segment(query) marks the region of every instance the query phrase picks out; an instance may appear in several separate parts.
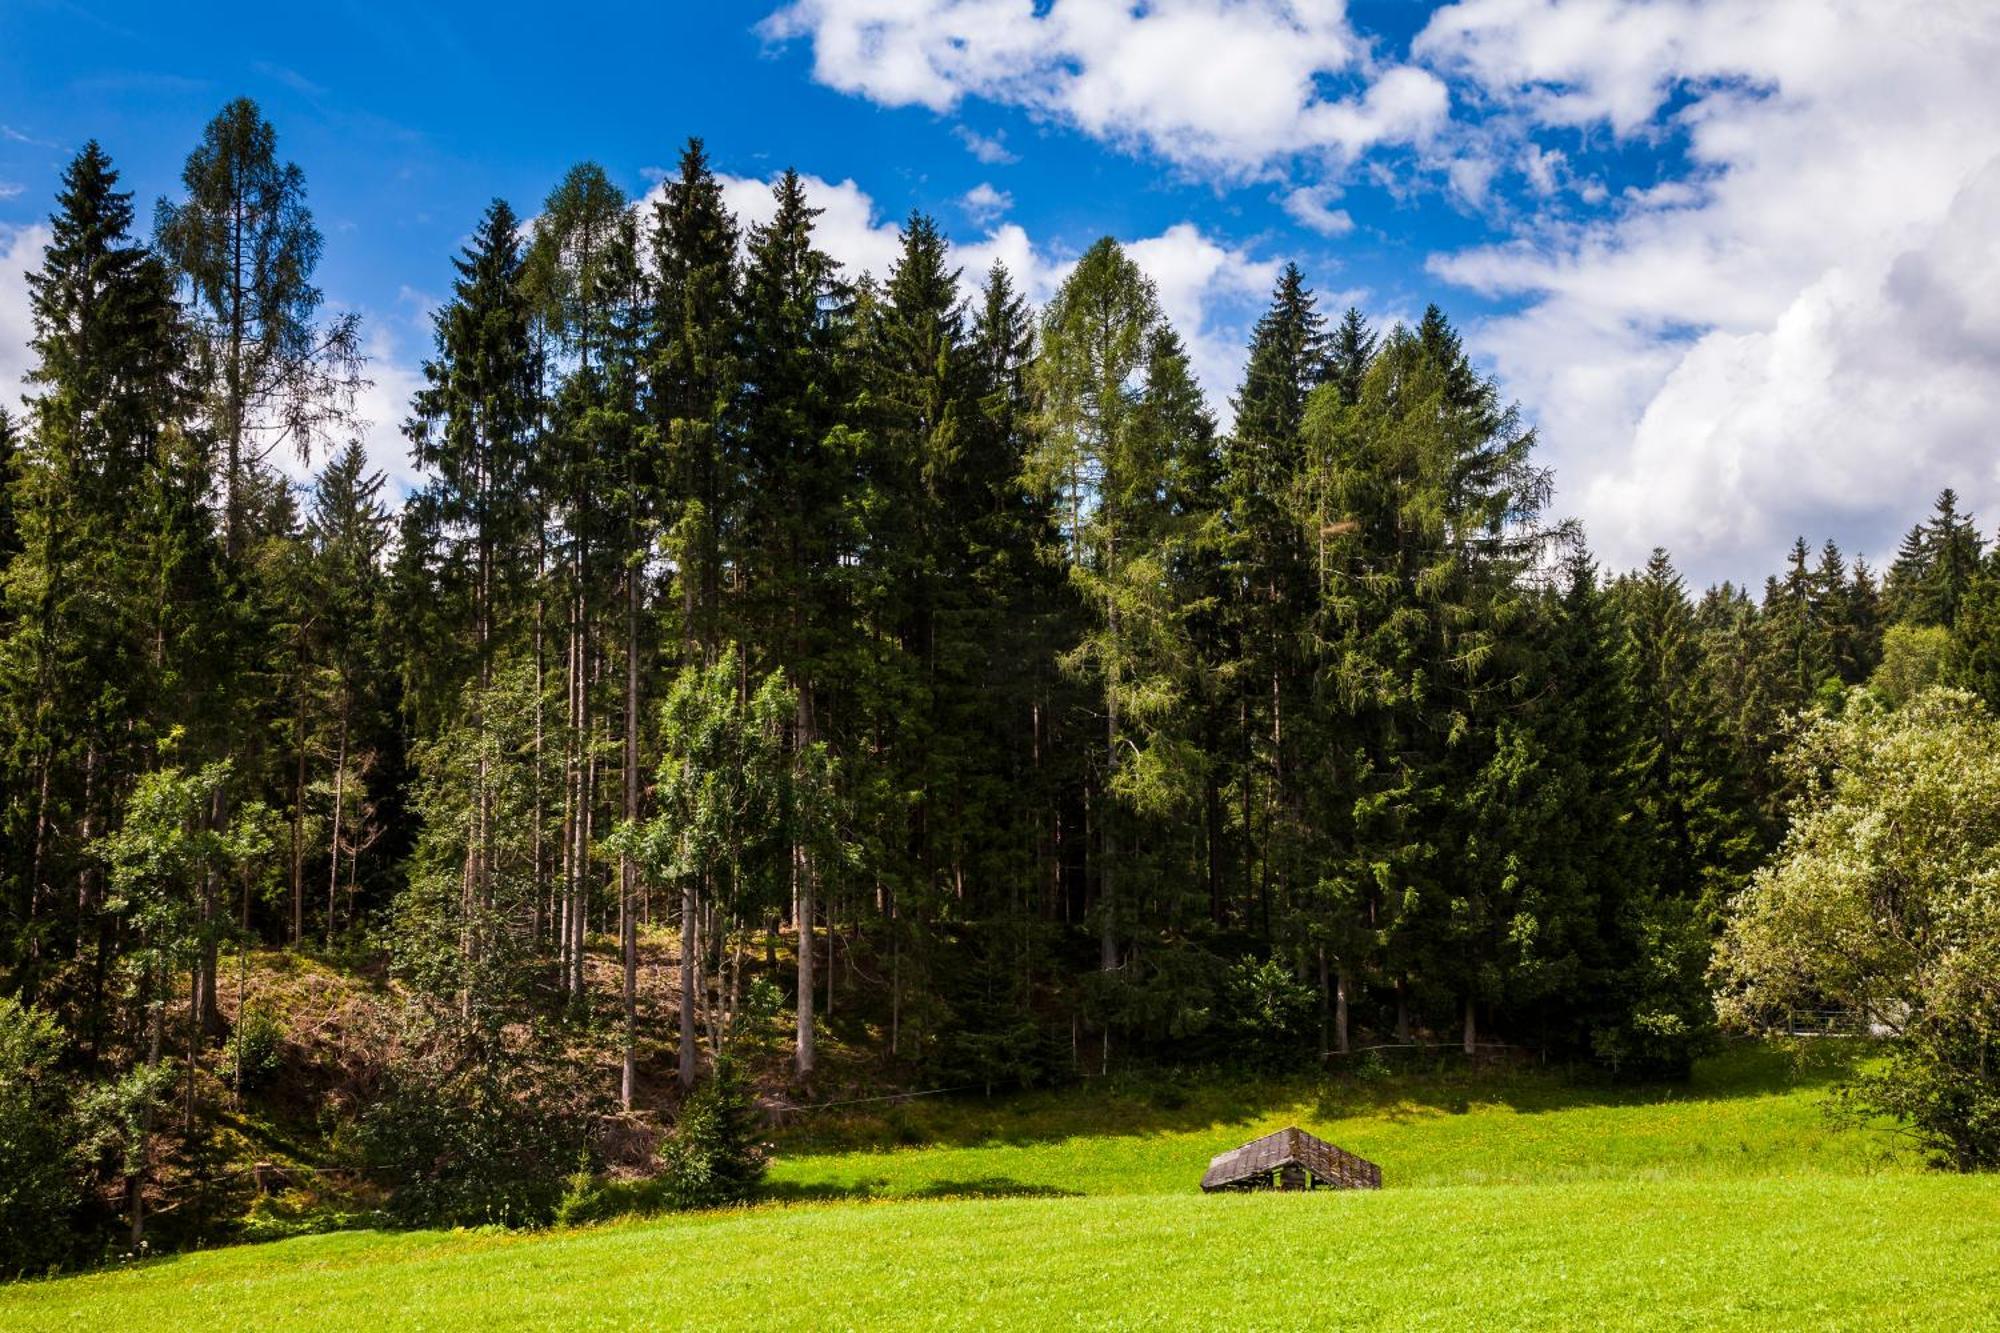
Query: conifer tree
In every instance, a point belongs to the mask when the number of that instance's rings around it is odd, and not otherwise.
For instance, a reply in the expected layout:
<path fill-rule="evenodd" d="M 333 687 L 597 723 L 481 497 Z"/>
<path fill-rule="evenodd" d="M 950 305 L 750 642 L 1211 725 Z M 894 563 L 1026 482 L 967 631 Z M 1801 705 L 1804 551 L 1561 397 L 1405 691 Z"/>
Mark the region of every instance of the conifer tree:
<path fill-rule="evenodd" d="M 315 482 L 304 532 L 310 563 L 308 582 L 314 613 L 312 619 L 316 678 L 306 687 L 318 700 L 327 733 L 322 742 L 328 774 L 321 786 L 328 803 L 325 937 L 331 942 L 338 926 L 338 897 L 344 882 L 352 894 L 358 856 L 379 834 L 369 815 L 374 806 L 370 791 L 389 718 L 382 629 L 386 595 L 385 555 L 392 531 L 390 514 L 381 498 L 384 476 L 369 470 L 366 452 L 357 440 L 333 456 Z M 294 939 L 299 936 L 303 913 L 302 896 L 293 903 Z"/>
<path fill-rule="evenodd" d="M 430 478 L 408 503 L 430 567 L 422 595 L 439 636 L 422 642 L 421 667 L 436 672 L 443 652 L 471 642 L 473 662 L 442 678 L 425 682 L 425 692 L 450 697 L 472 675 L 489 687 L 493 659 L 510 637 L 532 569 L 534 515 L 530 485 L 539 403 L 517 217 L 505 201 L 490 203 L 462 254 L 452 261 L 457 274 L 451 299 L 434 317 L 435 354 L 425 365 L 425 384 L 415 397 L 410 427 L 413 460 Z"/>
<path fill-rule="evenodd" d="M 1120 792 L 1129 745 L 1128 700 L 1133 684 L 1131 595 L 1140 583 L 1131 566 L 1148 557 L 1146 541 L 1159 511 L 1163 461 L 1147 447 L 1154 442 L 1138 429 L 1138 380 L 1161 319 L 1154 287 L 1112 239 L 1104 238 L 1090 248 L 1044 312 L 1036 371 L 1037 437 L 1025 467 L 1030 485 L 1054 502 L 1057 553 L 1089 610 L 1090 621 L 1070 659 L 1093 685 L 1103 717 L 1096 866 L 1100 969 L 1108 973 L 1119 967 L 1123 904 L 1119 892 L 1123 816 L 1112 793 Z"/>
<path fill-rule="evenodd" d="M 1350 306 L 1329 338 L 1327 380 L 1337 386 L 1342 401 L 1350 405 L 1359 401 L 1362 383 L 1379 341 L 1377 333 L 1370 329 L 1358 308 Z"/>
<path fill-rule="evenodd" d="M 649 407 L 661 444 L 671 460 L 681 512 L 672 519 L 681 588 L 683 637 L 713 661 L 721 630 L 719 599 L 721 571 L 720 535 L 737 502 L 726 455 L 725 431 L 740 384 L 737 374 L 737 230 L 699 139 L 690 139 L 655 211 L 651 236 L 657 310 L 656 343 L 650 366 Z"/>
<path fill-rule="evenodd" d="M 796 706 L 791 733 L 793 745 L 806 748 L 821 739 L 822 692 L 832 684 L 842 655 L 851 652 L 851 614 L 842 559 L 852 547 L 848 516 L 855 470 L 854 442 L 841 421 L 846 399 L 847 293 L 834 260 L 817 246 L 812 230 L 819 211 L 808 203 L 800 175 L 788 170 L 775 185 L 776 212 L 770 222 L 751 231 L 744 277 L 737 357 L 744 385 L 733 432 L 745 491 L 736 558 L 744 588 L 738 599 L 748 639 L 766 652 L 765 668 L 784 672 Z M 814 1068 L 814 929 L 819 871 L 808 843 L 792 847 L 793 918 L 799 938 L 796 1074 L 808 1082 Z"/>
<path fill-rule="evenodd" d="M 95 1033 L 110 946 L 101 878 L 85 848 L 111 826 L 120 799 L 171 727 L 195 720 L 167 702 L 169 672 L 200 669 L 200 659 L 167 663 L 162 650 L 181 645 L 166 616 L 185 624 L 205 609 L 173 598 L 173 560 L 200 560 L 201 551 L 176 551 L 163 542 L 169 459 L 180 441 L 188 400 L 183 373 L 184 338 L 164 266 L 130 235 L 132 208 L 107 155 L 93 141 L 67 167 L 42 264 L 28 279 L 35 363 L 29 375 L 28 432 L 10 464 L 8 507 L 19 552 L 4 569 L 4 685 L 8 874 L 11 914 L 24 925 L 15 964 L 31 997 L 53 955 L 95 945 L 97 959 L 87 1021 Z"/>
<path fill-rule="evenodd" d="M 1665 550 L 1655 550 L 1642 575 L 1626 580 L 1619 590 L 1626 666 L 1632 685 L 1639 750 L 1636 797 L 1655 841 L 1654 862 L 1662 893 L 1696 904 L 1709 917 L 1739 888 L 1760 850 L 1741 767 L 1728 742 L 1707 677 L 1704 649 L 1682 582 Z"/>
<path fill-rule="evenodd" d="M 258 468 L 281 447 L 306 457 L 311 448 L 346 425 L 361 384 L 358 317 L 348 313 L 320 323 L 321 291 L 312 283 L 323 243 L 306 202 L 304 174 L 296 164 L 279 162 L 275 131 L 252 100 L 238 97 L 210 122 L 182 172 L 185 201 L 160 200 L 155 223 L 159 247 L 190 295 L 189 308 L 204 350 L 208 423 L 224 452 L 223 469 L 225 551 L 234 559 L 248 542 L 249 494 Z"/>
<path fill-rule="evenodd" d="M 1320 754 L 1342 757 L 1316 781 L 1312 823 L 1335 838 L 1344 854 L 1321 863 L 1322 895 L 1331 899 L 1343 950 L 1381 940 L 1380 963 L 1399 987 L 1420 973 L 1457 988 L 1469 1051 L 1476 1042 L 1475 1005 L 1491 1001 L 1490 960 L 1462 950 L 1463 925 L 1453 918 L 1477 897 L 1468 863 L 1448 849 L 1466 835 L 1465 811 L 1450 804 L 1450 793 L 1469 788 L 1490 752 L 1496 721 L 1523 686 L 1524 666 L 1514 648 L 1532 596 L 1525 577 L 1558 532 L 1537 523 L 1548 494 L 1548 474 L 1532 464 L 1533 435 L 1467 362 L 1454 331 L 1437 315 L 1416 332 L 1397 331 L 1385 342 L 1351 408 L 1331 393 L 1317 397 L 1307 421 L 1309 472 L 1300 485 L 1302 519 L 1316 539 L 1317 610 L 1312 628 Z"/>
<path fill-rule="evenodd" d="M 1302 467 L 1301 429 L 1309 396 L 1330 374 L 1324 321 L 1297 265 L 1287 265 L 1252 336 L 1244 383 L 1235 400 L 1236 422 L 1223 448 L 1224 490 L 1229 510 L 1230 562 L 1237 585 L 1232 628 L 1239 669 L 1240 776 L 1243 896 L 1260 900 L 1264 929 L 1270 930 L 1273 892 L 1283 894 L 1297 831 L 1296 808 L 1286 787 L 1286 723 L 1296 708 L 1297 654 L 1307 579 L 1306 552 L 1289 504 Z M 1261 848 L 1261 880 L 1253 889 L 1251 848 Z M 1360 343 L 1347 350 L 1366 359 Z"/>
<path fill-rule="evenodd" d="M 1983 546 L 1970 516 L 1959 514 L 1957 492 L 1946 487 L 1938 496 L 1931 519 L 1913 528 L 1905 537 L 1889 573 L 1886 596 L 1893 619 L 1909 624 L 1950 626 L 1978 565 Z"/>
<path fill-rule="evenodd" d="M 554 344 L 561 380 L 551 410 L 543 469 L 550 489 L 551 555 L 560 570 L 556 588 L 562 598 L 566 640 L 559 895 L 555 913 L 561 986 L 574 1003 L 584 999 L 586 928 L 594 897 L 591 851 L 601 761 L 596 675 L 604 637 L 599 621 L 608 595 L 607 556 L 616 524 L 616 511 L 604 503 L 613 483 L 606 471 L 611 440 L 603 417 L 608 359 L 618 354 L 617 272 L 629 266 L 630 226 L 624 197 L 595 162 L 573 167 L 549 195 L 537 220 L 523 279 Z"/>

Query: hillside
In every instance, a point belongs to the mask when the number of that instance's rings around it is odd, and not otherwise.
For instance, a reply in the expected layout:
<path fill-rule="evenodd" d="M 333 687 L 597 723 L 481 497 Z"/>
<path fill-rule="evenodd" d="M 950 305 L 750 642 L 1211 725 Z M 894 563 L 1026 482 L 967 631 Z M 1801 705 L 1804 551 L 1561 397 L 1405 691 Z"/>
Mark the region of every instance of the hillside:
<path fill-rule="evenodd" d="M 767 1326 L 780 1319 L 817 1327 L 1298 1326 L 1340 1319 L 1373 1326 L 1602 1326 L 1683 1327 L 1886 1324 L 1964 1328 L 1983 1318 L 1983 1289 L 2000 1275 L 2000 1196 L 1988 1181 L 1926 1172 L 1886 1132 L 1831 1123 L 1821 1110 L 1828 1084 L 1854 1052 L 1825 1045 L 1803 1066 L 1773 1048 L 1741 1046 L 1703 1063 L 1688 1087 L 1639 1089 L 1579 1085 L 1537 1070 L 1404 1074 L 1313 1086 L 1122 1081 L 1063 1092 L 838 1108 L 781 1132 L 768 1205 L 551 1232 L 350 1232 L 198 1254 L 83 1277 L 19 1285 L 0 1294 L 0 1321 L 11 1327 L 190 1327 L 221 1320 L 282 1327 Z M 1379 1194 L 1203 1197 L 1194 1186 L 1210 1152 L 1293 1119 L 1381 1162 L 1387 1187 Z"/>

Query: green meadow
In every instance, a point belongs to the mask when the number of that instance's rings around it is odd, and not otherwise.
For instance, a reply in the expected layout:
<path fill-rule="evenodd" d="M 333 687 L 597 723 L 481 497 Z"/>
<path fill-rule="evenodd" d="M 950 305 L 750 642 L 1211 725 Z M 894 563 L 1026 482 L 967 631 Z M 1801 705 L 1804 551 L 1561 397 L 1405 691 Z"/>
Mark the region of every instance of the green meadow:
<path fill-rule="evenodd" d="M 204 1253 L 0 1290 L 0 1325 L 10 1328 L 950 1327 L 1643 1327 L 2000 1327 L 2000 1184 L 1925 1170 L 1885 1128 L 1832 1122 L 1822 1107 L 1848 1053 L 1827 1046 L 1805 1065 L 1771 1048 L 1742 1046 L 1703 1063 L 1690 1085 L 1639 1089 L 1575 1083 L 1554 1074 L 1412 1072 L 1315 1084 L 1210 1083 L 1187 1088 L 1164 1076 L 1007 1097 L 910 1102 L 821 1111 L 781 1130 L 768 1204 L 546 1232 L 346 1232 Z M 1201 1196 L 1195 1185 L 1211 1153 L 1294 1121 L 1381 1163 L 1382 1192 Z"/>

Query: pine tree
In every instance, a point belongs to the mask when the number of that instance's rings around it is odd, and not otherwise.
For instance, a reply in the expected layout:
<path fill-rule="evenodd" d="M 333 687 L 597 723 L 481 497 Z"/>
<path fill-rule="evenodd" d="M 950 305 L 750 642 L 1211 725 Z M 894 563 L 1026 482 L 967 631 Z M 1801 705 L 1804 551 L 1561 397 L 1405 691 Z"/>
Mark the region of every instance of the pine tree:
<path fill-rule="evenodd" d="M 1235 400 L 1236 423 L 1223 447 L 1224 490 L 1229 508 L 1230 562 L 1237 585 L 1231 629 L 1240 661 L 1239 688 L 1241 835 L 1245 850 L 1242 867 L 1244 900 L 1260 901 L 1265 931 L 1271 928 L 1273 894 L 1282 895 L 1297 869 L 1291 862 L 1298 833 L 1297 810 L 1287 787 L 1286 719 L 1297 709 L 1297 651 L 1307 580 L 1306 551 L 1288 502 L 1297 485 L 1304 453 L 1300 435 L 1309 396 L 1330 374 L 1324 322 L 1297 266 L 1289 264 L 1281 275 L 1270 306 L 1253 331 L 1244 383 Z M 1261 878 L 1253 887 L 1251 848 L 1261 848 Z"/>
<path fill-rule="evenodd" d="M 200 550 L 176 552 L 164 538 L 172 453 L 181 444 L 188 397 L 181 371 L 185 343 L 165 268 L 130 236 L 132 205 L 106 155 L 93 141 L 67 167 L 42 266 L 28 277 L 35 363 L 29 375 L 28 433 L 10 464 L 9 512 L 19 552 L 5 569 L 4 708 L 10 914 L 24 926 L 12 958 L 31 997 L 56 953 L 96 953 L 86 1019 L 95 1041 L 112 943 L 98 867 L 83 849 L 110 826 L 121 798 L 170 728 L 195 720 L 171 704 L 173 671 L 200 672 L 200 655 L 169 663 L 162 650 L 181 645 L 174 627 L 202 617 L 205 605 L 175 599 L 173 559 L 200 560 Z"/>
<path fill-rule="evenodd" d="M 843 427 L 847 377 L 848 297 L 835 261 L 817 246 L 812 229 L 820 210 L 809 206 L 799 174 L 788 170 L 774 188 L 777 209 L 769 224 L 752 229 L 742 291 L 743 318 L 737 354 L 744 385 L 734 432 L 745 490 L 737 558 L 745 588 L 739 599 L 748 639 L 769 654 L 763 668 L 783 671 L 797 706 L 791 733 L 796 746 L 809 746 L 821 738 L 820 711 L 853 640 L 842 558 L 854 547 L 848 520 L 855 468 L 855 443 Z M 819 868 L 805 843 L 793 847 L 793 918 L 799 941 L 796 1075 L 809 1082 L 814 1066 L 814 934 Z"/>
<path fill-rule="evenodd" d="M 648 397 L 653 423 L 673 465 L 681 512 L 671 519 L 680 571 L 683 633 L 688 643 L 699 645 L 703 660 L 713 660 L 721 631 L 719 600 L 721 569 L 720 534 L 738 502 L 725 459 L 725 422 L 731 417 L 740 382 L 737 373 L 737 231 L 699 139 L 690 139 L 654 213 L 652 239 L 657 318 Z M 683 1082 L 691 1086 L 692 1065 L 684 1069 Z"/>

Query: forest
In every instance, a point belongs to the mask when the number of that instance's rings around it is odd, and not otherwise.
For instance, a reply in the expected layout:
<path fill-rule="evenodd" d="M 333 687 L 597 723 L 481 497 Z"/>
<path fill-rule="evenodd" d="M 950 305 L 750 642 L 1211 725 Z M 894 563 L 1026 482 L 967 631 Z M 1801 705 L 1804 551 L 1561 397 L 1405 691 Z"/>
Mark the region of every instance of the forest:
<path fill-rule="evenodd" d="M 816 208 L 796 172 L 775 183 L 771 221 L 732 218 L 699 140 L 645 201 L 577 165 L 527 210 L 500 199 L 469 227 L 403 429 L 423 482 L 400 496 L 369 466 L 355 407 L 368 373 L 355 317 L 330 311 L 314 281 L 325 240 L 275 129 L 247 100 L 226 105 L 191 148 L 179 191 L 146 210 L 91 142 L 69 163 L 32 277 L 32 378 L 20 412 L 0 411 L 0 1275 L 230 1234 L 243 1206 L 231 1136 L 262 1096 L 409 1222 L 546 1221 L 633 1127 L 675 1126 L 659 1148 L 672 1195 L 689 1202 L 745 1197 L 758 1099 L 803 1102 L 893 1089 L 1029 1089 L 1139 1068 L 1297 1070 L 1412 1048 L 1587 1066 L 1609 1080 L 1682 1077 L 1725 1025 L 1850 1010 L 1913 1032 L 1917 1000 L 1786 955 L 1852 792 L 1826 776 L 1913 753 L 1955 783 L 2000 703 L 2000 547 L 1991 551 L 1950 488 L 1878 570 L 1802 536 L 1762 585 L 1690 589 L 1661 549 L 1642 569 L 1610 570 L 1559 512 L 1532 430 L 1432 305 L 1413 327 L 1323 309 L 1297 267 L 1285 268 L 1221 427 L 1151 283 L 1111 239 L 1096 242 L 1037 310 L 1003 267 L 966 274 L 921 213 L 885 273 L 847 272 L 815 237 Z M 2000 1162 L 1967 1106 L 1999 1104 L 1984 1044 L 1993 1006 L 1963 956 L 1935 960 L 1921 995 L 1963 995 L 1909 1058 L 1946 1071 L 1872 1086 L 1876 1105 L 1926 1128 L 1961 1166 Z M 311 970 L 353 980 L 372 1008 L 344 1063 L 307 1060 L 264 995 Z"/>

